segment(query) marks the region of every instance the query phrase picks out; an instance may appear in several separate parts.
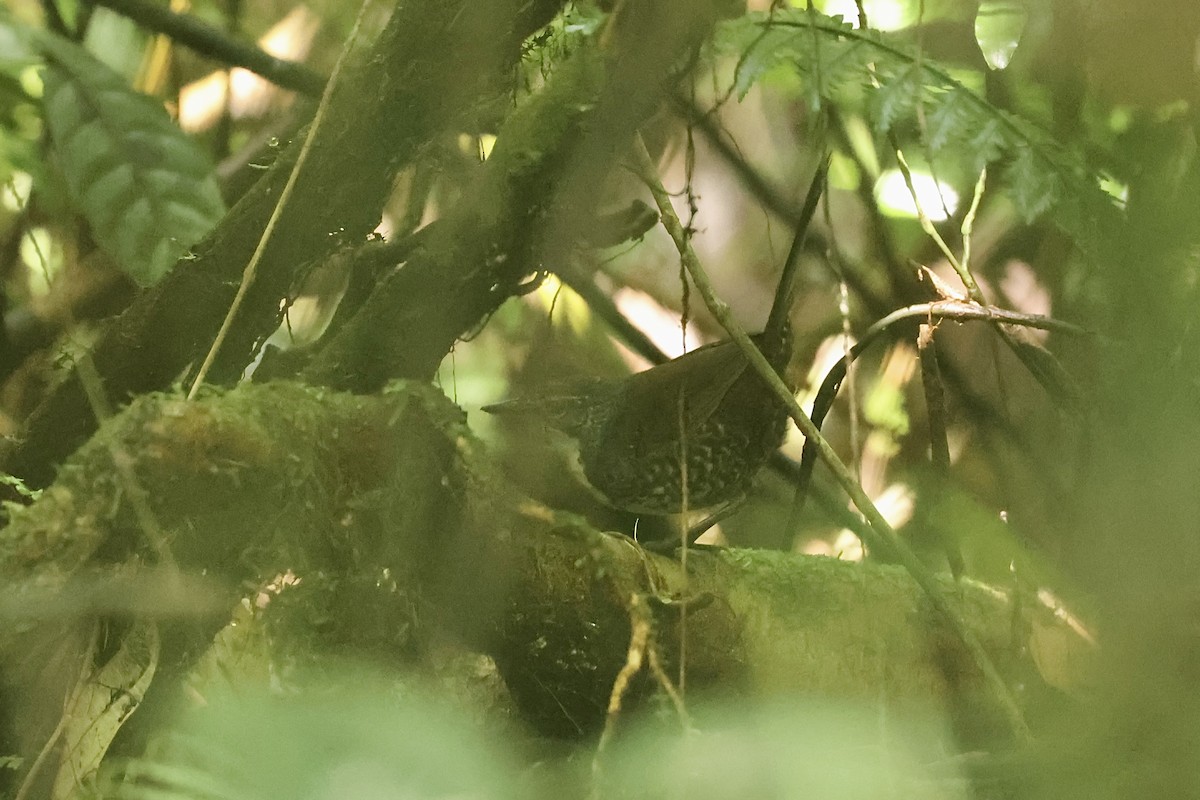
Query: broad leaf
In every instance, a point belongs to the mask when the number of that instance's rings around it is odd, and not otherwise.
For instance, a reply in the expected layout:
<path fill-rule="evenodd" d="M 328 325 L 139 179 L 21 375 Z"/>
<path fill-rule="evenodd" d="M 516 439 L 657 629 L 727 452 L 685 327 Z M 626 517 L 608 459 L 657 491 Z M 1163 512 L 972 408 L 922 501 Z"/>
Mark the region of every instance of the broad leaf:
<path fill-rule="evenodd" d="M 39 31 L 37 42 L 46 57 L 44 115 L 72 198 L 88 222 L 98 245 L 106 251 L 126 273 L 143 286 L 157 282 L 192 245 L 211 229 L 225 212 L 209 159 L 173 124 L 160 103 L 131 89 L 122 78 L 78 46 L 55 35 Z"/>

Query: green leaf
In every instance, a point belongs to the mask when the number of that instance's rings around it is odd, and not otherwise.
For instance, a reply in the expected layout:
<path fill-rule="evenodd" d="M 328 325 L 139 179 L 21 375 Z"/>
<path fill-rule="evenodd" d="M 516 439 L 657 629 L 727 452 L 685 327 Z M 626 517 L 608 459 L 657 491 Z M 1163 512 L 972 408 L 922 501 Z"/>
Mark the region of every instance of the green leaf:
<path fill-rule="evenodd" d="M 943 149 L 956 140 L 965 125 L 970 113 L 968 92 L 964 89 L 953 89 L 945 94 L 942 102 L 931 108 L 927 116 L 926 136 L 931 150 L 936 151 Z"/>
<path fill-rule="evenodd" d="M 901 38 L 872 30 L 857 30 L 843 21 L 803 9 L 777 9 L 767 14 L 753 13 L 723 24 L 715 40 L 717 53 L 737 54 L 738 62 L 732 89 L 741 96 L 756 82 L 779 69 L 790 68 L 805 81 L 804 91 L 839 106 L 866 90 L 865 117 L 877 133 L 922 131 L 929 154 L 955 161 L 963 174 L 977 174 L 985 166 L 998 162 L 1007 167 L 1001 171 L 1009 193 L 1028 221 L 1054 208 L 1056 220 L 1082 242 L 1087 242 L 1095 220 L 1112 219 L 1119 210 L 1099 189 L 1097 175 L 1078 152 L 1063 147 L 1051 134 L 1026 120 L 995 107 L 956 78 L 950 70 Z"/>
<path fill-rule="evenodd" d="M 752 86 L 773 70 L 789 63 L 796 40 L 793 32 L 770 28 L 758 32 L 758 38 L 750 42 L 742 51 L 742 55 L 735 71 L 734 91 L 739 99 L 743 99 Z"/>
<path fill-rule="evenodd" d="M 1030 151 L 1019 151 L 1007 169 L 1007 181 L 1013 187 L 1012 202 L 1026 222 L 1031 222 L 1052 207 L 1058 198 L 1061 190 L 1061 183 L 1055 173 L 1043 171 Z"/>
<path fill-rule="evenodd" d="M 905 69 L 895 80 L 890 80 L 872 94 L 873 123 L 876 131 L 880 133 L 886 133 L 899 123 L 913 117 L 922 91 L 920 76 L 915 68 Z"/>
<path fill-rule="evenodd" d="M 87 220 L 98 245 L 114 259 L 121 269 L 144 287 L 156 283 L 226 212 L 208 158 L 170 119 L 160 103 L 131 89 L 124 80 L 78 45 L 41 30 L 35 38 L 46 59 L 43 109 L 56 153 L 74 203 Z"/>
<path fill-rule="evenodd" d="M 1028 19 L 1028 11 L 1023 3 L 1012 0 L 982 0 L 976 16 L 974 28 L 976 41 L 985 60 L 992 70 L 1001 70 L 1007 67 L 1020 41 Z"/>

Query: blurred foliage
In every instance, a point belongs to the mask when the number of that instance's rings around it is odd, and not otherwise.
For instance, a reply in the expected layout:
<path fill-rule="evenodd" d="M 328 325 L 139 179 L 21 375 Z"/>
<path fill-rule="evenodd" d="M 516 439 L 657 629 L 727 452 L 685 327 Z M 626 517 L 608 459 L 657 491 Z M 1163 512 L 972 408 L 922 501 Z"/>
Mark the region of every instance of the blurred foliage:
<path fill-rule="evenodd" d="M 109 775 L 112 796 L 120 798 L 211 797 L 390 797 L 561 798 L 587 794 L 587 765 L 560 772 L 545 764 L 519 769 L 520 743 L 504 737 L 495 722 L 483 726 L 443 700 L 388 682 L 383 676 L 354 672 L 356 687 L 300 682 L 305 691 L 289 697 L 252 691 L 212 697 L 209 706 L 182 714 L 175 730 L 151 746 L 151 756 L 123 763 Z M 766 707 L 701 704 L 696 709 L 708 729 L 666 735 L 666 718 L 640 721 L 618 747 L 598 755 L 591 770 L 602 796 L 656 798 L 680 796 L 704 799 L 749 796 L 770 800 L 814 795 L 851 800 L 895 796 L 961 798 L 970 796 L 965 766 L 943 756 L 947 733 L 936 720 L 903 714 L 881 722 L 870 708 L 808 700 Z"/>
<path fill-rule="evenodd" d="M 152 744 L 149 756 L 127 763 L 103 796 L 130 798 L 201 797 L 255 798 L 288 797 L 477 797 L 497 798 L 527 796 L 516 792 L 516 776 L 503 741 L 488 735 L 459 710 L 423 693 L 391 684 L 381 677 L 350 668 L 345 675 L 355 679 L 336 689 L 324 682 L 294 685 L 298 693 L 287 697 L 253 690 L 214 694 L 208 706 L 185 713 L 174 731 Z"/>
<path fill-rule="evenodd" d="M 721 42 L 719 50 L 739 57 L 733 90 L 741 97 L 768 72 L 783 70 L 802 76 L 803 98 L 813 109 L 830 100 L 843 110 L 857 109 L 866 115 L 880 138 L 916 121 L 929 159 L 939 159 L 940 170 L 967 177 L 998 160 L 1006 165 L 1005 174 L 1012 202 L 1029 222 L 1057 205 L 1061 223 L 1070 224 L 1078 235 L 1091 232 L 1078 226 L 1102 222 L 1112 209 L 1080 157 L 1032 123 L 992 105 L 917 48 L 904 46 L 876 31 L 855 28 L 850 22 L 798 10 L 758 17 L 749 14 L 725 29 L 729 39 Z"/>

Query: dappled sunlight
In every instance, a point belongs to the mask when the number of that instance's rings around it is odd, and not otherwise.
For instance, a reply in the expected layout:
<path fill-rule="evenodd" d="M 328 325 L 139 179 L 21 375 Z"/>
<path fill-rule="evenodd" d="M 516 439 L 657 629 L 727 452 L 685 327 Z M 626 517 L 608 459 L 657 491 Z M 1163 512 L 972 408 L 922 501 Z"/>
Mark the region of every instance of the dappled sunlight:
<path fill-rule="evenodd" d="M 911 191 L 900 169 L 892 169 L 884 172 L 875 184 L 875 195 L 882 210 L 889 215 L 918 218 L 918 209 L 935 222 L 945 221 L 957 212 L 959 200 L 958 192 L 954 188 L 926 173 L 914 170 L 912 174 L 912 186 Z"/>
<path fill-rule="evenodd" d="M 216 71 L 181 88 L 179 93 L 178 114 L 180 125 L 187 132 L 202 132 L 212 127 L 225 112 L 234 120 L 263 116 L 274 103 L 282 102 L 284 93 L 267 80 L 242 67 L 234 67 L 226 71 Z M 258 43 L 263 51 L 284 60 L 303 62 L 321 25 L 320 18 L 301 4 L 291 11 L 260 38 Z"/>

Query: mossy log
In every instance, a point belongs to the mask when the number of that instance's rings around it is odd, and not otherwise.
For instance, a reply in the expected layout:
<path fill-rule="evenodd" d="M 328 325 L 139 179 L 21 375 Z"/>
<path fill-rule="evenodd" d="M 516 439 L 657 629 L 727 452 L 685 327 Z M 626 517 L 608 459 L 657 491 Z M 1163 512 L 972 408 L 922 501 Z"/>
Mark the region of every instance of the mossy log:
<path fill-rule="evenodd" d="M 674 675 L 681 636 L 679 603 L 686 605 L 688 696 L 711 694 L 763 697 L 800 693 L 909 705 L 989 709 L 977 673 L 916 586 L 900 568 L 770 552 L 707 550 L 690 553 L 686 579 L 678 560 L 645 552 L 630 539 L 592 529 L 577 518 L 532 504 L 502 480 L 459 409 L 430 387 L 404 384 L 370 398 L 277 383 L 245 386 L 190 402 L 166 394 L 141 398 L 112 420 L 62 467 L 57 481 L 0 534 L 1 612 L 6 618 L 0 638 L 9 719 L 28 753 L 44 746 L 62 714 L 63 698 L 144 621 L 156 623 L 158 682 L 179 681 L 248 594 L 288 570 L 309 586 L 304 612 L 275 630 L 308 648 L 404 666 L 421 661 L 431 641 L 451 638 L 493 659 L 520 715 L 542 733 L 574 737 L 600 728 L 616 676 L 628 660 L 632 620 L 649 621 L 648 645 Z M 984 585 L 946 580 L 970 624 L 1015 685 L 1039 680 L 1028 648 L 1035 630 L 1040 653 L 1078 651 L 1078 636 L 1051 620 L 1015 615 L 1006 595 Z M 631 710 L 655 683 L 642 678 L 621 700 Z M 97 625 L 106 631 L 103 646 L 94 646 Z"/>

